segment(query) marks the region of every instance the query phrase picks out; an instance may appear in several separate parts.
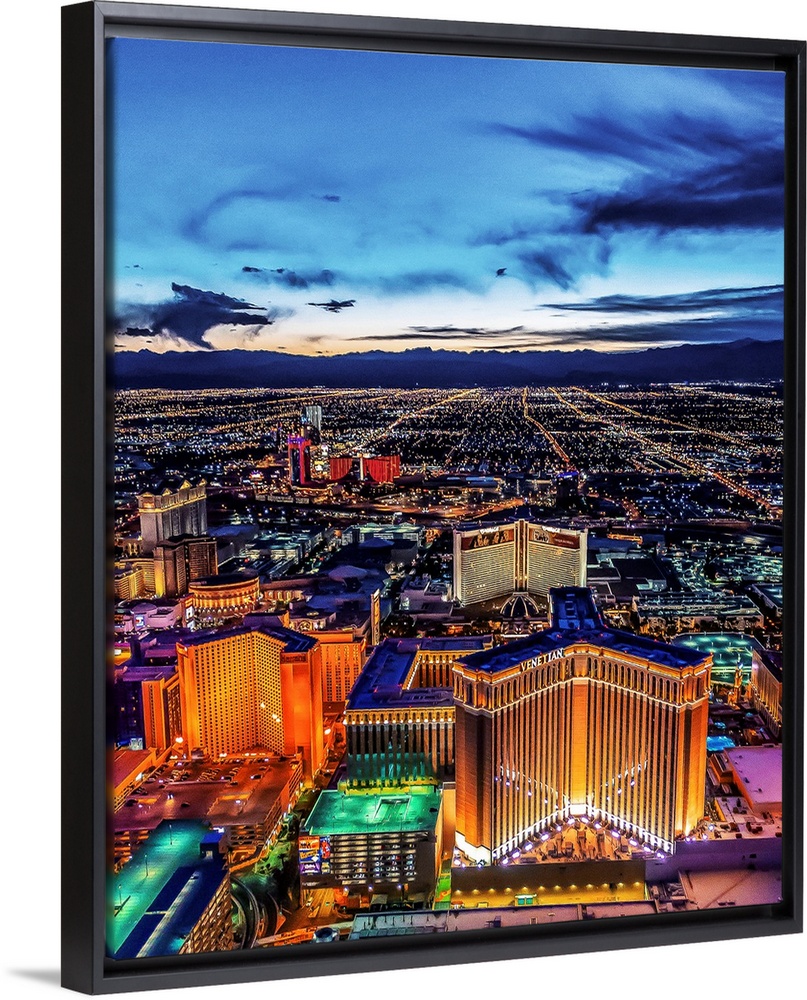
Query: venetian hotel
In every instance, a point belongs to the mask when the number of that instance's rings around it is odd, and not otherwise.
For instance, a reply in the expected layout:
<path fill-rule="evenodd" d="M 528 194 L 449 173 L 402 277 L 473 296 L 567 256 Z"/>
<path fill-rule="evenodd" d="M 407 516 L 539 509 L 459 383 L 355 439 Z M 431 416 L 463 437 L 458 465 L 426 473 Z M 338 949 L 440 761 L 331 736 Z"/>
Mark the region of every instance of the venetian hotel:
<path fill-rule="evenodd" d="M 693 831 L 704 813 L 710 655 L 608 628 L 603 622 L 587 589 L 573 587 L 550 590 L 551 625 L 546 631 L 459 658 L 454 665 L 454 699 L 456 710 L 457 845 L 473 860 L 491 862 L 560 821 L 578 817 L 604 822 L 661 850 L 672 851 L 675 838 Z"/>

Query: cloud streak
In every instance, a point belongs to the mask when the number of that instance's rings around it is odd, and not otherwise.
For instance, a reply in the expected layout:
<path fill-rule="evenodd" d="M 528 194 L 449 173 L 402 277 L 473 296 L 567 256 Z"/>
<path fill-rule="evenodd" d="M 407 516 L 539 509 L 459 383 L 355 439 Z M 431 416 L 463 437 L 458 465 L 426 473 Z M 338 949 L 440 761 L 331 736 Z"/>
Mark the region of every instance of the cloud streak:
<path fill-rule="evenodd" d="M 567 155 L 580 164 L 610 165 L 599 181 L 592 170 L 593 183 L 585 189 L 560 195 L 567 208 L 565 218 L 548 221 L 542 233 L 540 221 L 481 231 L 472 243 L 497 246 L 525 244 L 564 234 L 572 241 L 590 236 L 601 237 L 608 246 L 615 233 L 649 233 L 661 237 L 674 233 L 779 232 L 783 226 L 784 156 L 782 137 L 768 124 L 676 112 L 639 114 L 621 107 L 611 113 L 573 115 L 565 125 L 521 126 L 498 122 L 489 126 L 496 135 L 524 142 L 545 155 Z M 580 274 L 591 273 L 586 259 L 579 257 L 572 267 L 560 263 L 559 254 L 519 253 L 521 264 L 536 277 L 544 276 L 566 290 L 573 287 Z"/>
<path fill-rule="evenodd" d="M 684 293 L 650 296 L 609 295 L 577 302 L 560 302 L 544 303 L 540 307 L 575 312 L 621 313 L 684 312 L 719 309 L 746 312 L 766 312 L 781 315 L 784 291 L 782 284 L 747 288 L 732 288 L 710 289 Z"/>

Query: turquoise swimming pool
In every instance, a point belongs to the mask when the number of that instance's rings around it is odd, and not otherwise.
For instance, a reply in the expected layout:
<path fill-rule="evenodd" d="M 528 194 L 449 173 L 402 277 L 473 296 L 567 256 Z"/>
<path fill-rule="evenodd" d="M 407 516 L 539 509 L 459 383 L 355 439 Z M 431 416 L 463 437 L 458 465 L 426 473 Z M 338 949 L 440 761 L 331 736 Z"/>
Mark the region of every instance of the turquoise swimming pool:
<path fill-rule="evenodd" d="M 724 736 L 709 736 L 706 741 L 707 747 L 707 751 L 711 753 L 735 747 L 736 743 L 730 737 Z"/>

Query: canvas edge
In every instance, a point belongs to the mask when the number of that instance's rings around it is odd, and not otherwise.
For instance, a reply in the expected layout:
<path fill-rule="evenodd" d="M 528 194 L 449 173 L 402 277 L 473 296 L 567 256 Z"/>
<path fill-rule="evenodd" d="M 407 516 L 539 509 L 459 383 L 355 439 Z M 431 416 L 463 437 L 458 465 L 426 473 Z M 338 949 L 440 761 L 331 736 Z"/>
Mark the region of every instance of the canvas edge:
<path fill-rule="evenodd" d="M 106 790 L 105 775 L 105 601 L 107 557 L 106 449 L 108 444 L 104 315 L 104 40 L 107 33 L 127 25 L 137 31 L 183 30 L 273 32 L 275 37 L 351 38 L 363 48 L 393 37 L 409 47 L 414 39 L 440 47 L 454 40 L 512 51 L 515 43 L 541 47 L 543 54 L 599 52 L 602 57 L 648 59 L 648 52 L 664 50 L 671 61 L 764 60 L 789 72 L 787 278 L 792 290 L 786 353 L 787 389 L 785 412 L 790 439 L 786 459 L 786 613 L 794 623 L 804 620 L 804 440 L 805 46 L 803 42 L 494 25 L 340 15 L 320 15 L 85 1 L 62 8 L 62 751 L 62 986 L 86 994 L 232 983 L 563 954 L 801 932 L 803 928 L 803 637 L 794 629 L 785 665 L 793 697 L 786 706 L 785 779 L 792 798 L 785 819 L 785 870 L 789 890 L 783 907 L 681 915 L 683 919 L 647 926 L 642 918 L 558 931 L 537 938 L 514 933 L 429 945 L 419 942 L 365 942 L 336 954 L 301 945 L 289 956 L 251 960 L 232 954 L 145 961 L 135 970 L 112 971 L 104 956 Z"/>

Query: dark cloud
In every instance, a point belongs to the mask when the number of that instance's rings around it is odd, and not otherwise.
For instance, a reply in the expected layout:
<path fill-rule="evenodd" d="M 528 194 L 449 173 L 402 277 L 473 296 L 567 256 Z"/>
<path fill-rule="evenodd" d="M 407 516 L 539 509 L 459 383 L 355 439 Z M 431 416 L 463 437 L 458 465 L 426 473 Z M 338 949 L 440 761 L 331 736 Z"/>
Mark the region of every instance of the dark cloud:
<path fill-rule="evenodd" d="M 505 329 L 449 326 L 431 327 L 417 326 L 393 333 L 350 338 L 356 341 L 388 342 L 409 341 L 466 341 L 470 339 L 482 342 L 489 342 L 492 349 L 519 349 L 543 343 L 546 336 L 555 336 L 552 332 L 533 330 L 520 326 Z M 513 343 L 501 343 L 503 338 L 513 338 Z"/>
<path fill-rule="evenodd" d="M 615 192 L 582 194 L 572 199 L 580 215 L 580 230 L 588 233 L 636 229 L 665 233 L 684 230 L 699 232 L 736 230 L 778 231 L 782 228 L 784 220 L 784 154 L 780 145 L 761 141 L 735 149 L 726 143 L 725 155 L 711 158 L 704 153 L 702 163 L 695 169 L 660 169 L 649 175 L 642 172 L 632 176 Z"/>
<path fill-rule="evenodd" d="M 635 162 L 640 151 L 646 153 L 663 149 L 667 145 L 657 137 L 655 133 L 643 134 L 638 130 L 627 126 L 623 120 L 591 116 L 575 116 L 567 129 L 552 128 L 544 126 L 528 127 L 513 126 L 503 123 L 494 123 L 491 127 L 493 131 L 503 135 L 525 140 L 530 143 L 543 147 L 581 154 Z"/>
<path fill-rule="evenodd" d="M 482 246 L 504 246 L 513 242 L 522 242 L 536 236 L 544 234 L 546 230 L 545 225 L 537 224 L 529 226 L 519 224 L 504 228 L 486 230 L 471 239 L 468 244 L 473 247 Z"/>
<path fill-rule="evenodd" d="M 709 288 L 702 291 L 680 293 L 673 295 L 607 295 L 581 302 L 545 302 L 536 308 L 558 309 L 568 312 L 611 312 L 615 313 L 688 312 L 698 309 L 719 309 L 749 313 L 766 312 L 781 315 L 784 301 L 784 290 L 782 285 L 761 285 L 751 288 Z"/>
<path fill-rule="evenodd" d="M 702 290 L 684 293 L 654 296 L 611 295 L 574 303 L 544 303 L 538 308 L 552 308 L 565 311 L 580 312 L 646 313 L 662 311 L 669 312 L 680 312 L 701 309 L 718 309 L 748 312 L 771 312 L 781 314 L 783 306 L 783 285 L 742 288 L 727 288 Z"/>
<path fill-rule="evenodd" d="M 308 302 L 307 304 L 311 306 L 317 307 L 329 312 L 336 313 L 346 308 L 350 308 L 354 306 L 356 300 L 346 300 L 340 301 L 332 299 L 327 302 Z"/>
<path fill-rule="evenodd" d="M 181 227 L 182 234 L 189 239 L 204 245 L 213 244 L 232 251 L 258 251 L 266 249 L 266 239 L 258 235 L 251 236 L 244 233 L 244 218 L 260 218 L 261 209 L 303 200 L 309 197 L 309 193 L 293 182 L 270 189 L 248 188 L 235 189 L 223 193 L 188 215 Z M 341 201 L 341 196 L 333 194 L 312 195 L 316 200 L 332 203 Z"/>
<path fill-rule="evenodd" d="M 351 338 L 357 341 L 384 342 L 390 343 L 412 341 L 440 342 L 473 340 L 491 349 L 505 350 L 585 348 L 595 342 L 600 349 L 605 342 L 616 350 L 628 350 L 657 345 L 664 346 L 673 343 L 723 343 L 745 339 L 762 340 L 780 340 L 783 335 L 781 315 L 756 314 L 752 309 L 746 314 L 714 316 L 708 315 L 685 321 L 672 318 L 668 321 L 657 317 L 643 321 L 622 322 L 608 320 L 574 329 L 555 328 L 536 329 L 520 326 L 501 329 L 497 328 L 441 326 L 415 326 L 393 333 Z M 708 293 L 703 293 L 705 304 Z"/>
<path fill-rule="evenodd" d="M 197 289 L 190 286 L 171 283 L 174 299 L 158 303 L 130 305 L 123 307 L 115 320 L 116 330 L 131 334 L 134 325 L 139 333 L 151 335 L 162 334 L 200 346 L 206 346 L 205 335 L 213 326 L 224 325 L 254 327 L 254 331 L 244 331 L 247 336 L 256 336 L 260 327 L 274 323 L 276 319 L 289 314 L 288 310 L 266 309 L 237 298 L 222 293 Z"/>
<path fill-rule="evenodd" d="M 770 141 L 772 135 L 734 122 L 730 123 L 714 117 L 709 118 L 686 115 L 679 112 L 665 113 L 655 110 L 642 114 L 632 114 L 621 108 L 617 114 L 574 115 L 565 127 L 536 126 L 526 128 L 496 122 L 490 127 L 498 133 L 522 139 L 543 148 L 636 165 L 669 167 L 671 159 L 677 167 L 687 160 L 694 163 L 708 159 L 736 158 L 751 145 L 755 147 Z"/>
<path fill-rule="evenodd" d="M 557 330 L 539 334 L 541 347 L 584 348 L 593 342 L 610 344 L 613 349 L 634 349 L 651 345 L 665 346 L 675 343 L 729 343 L 744 339 L 761 340 L 777 340 L 782 338 L 782 323 L 752 317 L 719 318 L 706 317 L 682 322 L 653 321 L 631 324 L 603 324 L 571 330 Z"/>
<path fill-rule="evenodd" d="M 681 323 L 646 323 L 635 325 L 600 325 L 579 330 L 558 332 L 551 345 L 568 348 L 573 346 L 584 348 L 593 341 L 610 344 L 613 349 L 635 349 L 645 346 L 667 346 L 673 343 L 704 344 L 715 343 L 731 343 L 744 340 L 765 341 L 781 340 L 783 331 L 781 323 L 756 320 L 749 317 L 732 319 L 711 319 L 705 318 Z"/>
<path fill-rule="evenodd" d="M 631 339 L 646 342 L 682 341 L 695 343 L 726 342 L 746 338 L 761 340 L 779 339 L 783 337 L 783 287 L 779 285 L 697 290 L 690 292 L 654 296 L 622 295 L 605 296 L 576 303 L 542 303 L 537 309 L 553 309 L 567 313 L 595 313 L 614 318 L 602 320 L 598 326 L 564 333 L 565 343 L 581 342 L 591 335 L 600 340 L 628 343 Z M 676 317 L 684 312 L 702 314 L 690 319 L 680 320 Z M 629 316 L 634 317 L 629 324 L 618 320 Z M 653 316 L 645 320 L 641 319 L 642 315 Z"/>
<path fill-rule="evenodd" d="M 677 113 L 665 114 L 630 115 L 574 116 L 566 127 L 525 127 L 501 123 L 490 126 L 497 133 L 524 140 L 541 148 L 579 155 L 587 159 L 617 163 L 627 170 L 627 176 L 617 189 L 581 192 L 570 199 L 575 215 L 571 231 L 602 234 L 628 229 L 656 231 L 660 234 L 676 231 L 777 231 L 783 226 L 784 157 L 782 140 L 775 127 L 755 125 L 755 119 L 726 121 Z M 530 227 L 518 226 L 482 234 L 478 241 L 498 245 L 530 238 Z"/>
<path fill-rule="evenodd" d="M 612 230 L 654 230 L 662 234 L 675 231 L 688 230 L 696 232 L 738 230 L 777 231 L 784 225 L 782 187 L 726 191 L 719 190 L 710 176 L 705 175 L 678 183 L 640 181 L 637 185 L 627 184 L 616 194 L 577 199 L 577 206 L 581 213 L 581 230 L 588 233 Z"/>
<path fill-rule="evenodd" d="M 296 196 L 296 192 L 289 190 L 270 191 L 254 189 L 238 189 L 224 193 L 212 200 L 209 204 L 193 213 L 187 218 L 182 228 L 184 235 L 198 242 L 208 243 L 207 226 L 216 217 L 234 208 L 248 204 L 252 207 L 256 206 L 273 204 L 284 201 Z M 243 241 L 239 244 L 233 243 L 229 244 L 231 249 L 249 249 L 254 247 L 245 247 Z"/>
<path fill-rule="evenodd" d="M 278 285 L 284 287 L 306 289 L 313 286 L 328 286 L 333 285 L 336 279 L 336 273 L 328 269 L 310 272 L 298 272 L 284 267 L 268 269 L 251 266 L 243 266 L 242 271 L 258 278 L 265 283 Z"/>
<path fill-rule="evenodd" d="M 291 287 L 307 288 L 311 286 L 329 286 L 334 284 L 336 276 L 331 270 L 326 269 L 316 272 L 301 273 L 285 269 L 276 269 L 275 274 L 277 278 L 273 279 L 278 283 Z"/>
<path fill-rule="evenodd" d="M 524 326 L 518 326 L 505 329 L 497 329 L 474 327 L 456 327 L 450 326 L 429 327 L 421 326 L 408 327 L 409 335 L 430 336 L 445 336 L 450 339 L 455 337 L 471 335 L 481 337 L 498 337 L 517 333 L 526 332 Z"/>
<path fill-rule="evenodd" d="M 566 291 L 574 286 L 574 278 L 556 256 L 544 251 L 533 251 L 519 255 L 519 259 L 524 270 L 531 278 L 546 279 Z"/>
<path fill-rule="evenodd" d="M 527 330 L 523 327 L 515 327 L 508 329 L 496 329 L 446 326 L 438 327 L 426 327 L 418 326 L 394 333 L 348 338 L 352 341 L 373 342 L 386 342 L 390 343 L 412 341 L 440 342 L 465 341 L 471 339 L 475 341 L 489 343 L 490 348 L 500 350 L 521 349 L 542 343 L 543 332 Z M 513 338 L 511 342 L 507 342 L 507 338 Z"/>
<path fill-rule="evenodd" d="M 259 307 L 244 300 L 222 293 L 202 290 L 193 287 L 172 282 L 171 289 L 174 293 L 178 302 L 192 306 L 217 310 L 244 309 L 255 310 Z"/>

